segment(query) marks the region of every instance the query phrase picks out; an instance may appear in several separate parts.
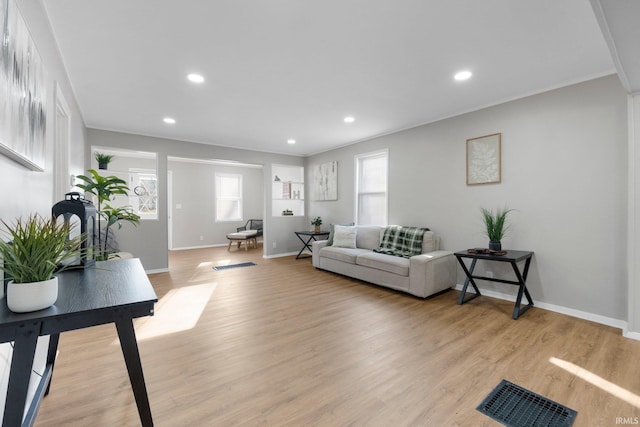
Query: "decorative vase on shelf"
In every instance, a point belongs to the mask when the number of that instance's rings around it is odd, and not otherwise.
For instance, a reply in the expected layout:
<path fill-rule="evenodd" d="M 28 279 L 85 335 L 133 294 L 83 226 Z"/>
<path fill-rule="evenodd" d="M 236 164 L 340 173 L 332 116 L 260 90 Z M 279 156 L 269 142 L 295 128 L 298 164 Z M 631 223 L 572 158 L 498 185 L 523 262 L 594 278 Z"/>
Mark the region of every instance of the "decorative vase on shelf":
<path fill-rule="evenodd" d="M 105 154 L 98 152 L 97 151 L 94 155 L 95 159 L 98 163 L 99 169 L 104 170 L 108 169 L 108 165 L 112 160 L 114 156 L 112 155 Z"/>
<path fill-rule="evenodd" d="M 490 241 L 489 244 L 489 249 L 491 250 L 500 251 L 502 250 L 500 241 Z"/>

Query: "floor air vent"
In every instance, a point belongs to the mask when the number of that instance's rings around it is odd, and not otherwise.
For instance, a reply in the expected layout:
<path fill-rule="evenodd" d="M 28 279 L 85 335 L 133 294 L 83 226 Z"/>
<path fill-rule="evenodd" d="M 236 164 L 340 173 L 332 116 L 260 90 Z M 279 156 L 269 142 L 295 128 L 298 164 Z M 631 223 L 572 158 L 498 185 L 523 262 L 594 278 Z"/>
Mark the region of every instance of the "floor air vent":
<path fill-rule="evenodd" d="M 503 379 L 500 384 L 492 391 L 476 409 L 486 415 L 508 427 L 532 427 L 537 426 L 560 427 L 567 427 L 572 425 L 578 412 L 571 409 Z"/>
<path fill-rule="evenodd" d="M 245 262 L 245 263 L 222 265 L 213 267 L 213 269 L 217 271 L 219 270 L 223 270 L 235 268 L 246 267 L 251 266 L 255 266 L 256 264 L 252 262 Z"/>

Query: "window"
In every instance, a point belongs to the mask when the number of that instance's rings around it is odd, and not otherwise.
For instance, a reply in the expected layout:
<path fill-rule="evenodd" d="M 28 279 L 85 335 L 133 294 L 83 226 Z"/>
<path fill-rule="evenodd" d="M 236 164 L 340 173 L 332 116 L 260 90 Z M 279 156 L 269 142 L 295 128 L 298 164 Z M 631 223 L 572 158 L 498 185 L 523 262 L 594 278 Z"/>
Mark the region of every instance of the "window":
<path fill-rule="evenodd" d="M 387 225 L 387 194 L 388 150 L 356 156 L 356 224 L 362 224 Z"/>
<path fill-rule="evenodd" d="M 143 219 L 158 219 L 157 208 L 157 181 L 156 170 L 130 169 L 130 186 L 129 202 L 134 212 L 138 214 Z"/>
<path fill-rule="evenodd" d="M 216 221 L 242 221 L 243 216 L 242 207 L 242 175 L 238 174 L 230 174 L 216 173 L 215 177 L 216 183 Z"/>

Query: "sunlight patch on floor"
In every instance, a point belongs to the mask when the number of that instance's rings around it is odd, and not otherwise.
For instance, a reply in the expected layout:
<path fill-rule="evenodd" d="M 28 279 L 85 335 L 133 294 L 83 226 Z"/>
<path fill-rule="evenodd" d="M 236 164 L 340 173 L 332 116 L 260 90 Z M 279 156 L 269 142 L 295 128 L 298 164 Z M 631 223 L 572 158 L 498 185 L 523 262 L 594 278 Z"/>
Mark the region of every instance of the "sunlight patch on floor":
<path fill-rule="evenodd" d="M 215 266 L 222 265 L 228 265 L 231 263 L 231 259 L 220 259 L 222 260 L 217 260 L 214 266 L 214 262 L 202 262 L 198 265 L 197 270 L 201 270 L 203 269 L 207 270 Z"/>
<path fill-rule="evenodd" d="M 620 399 L 640 409 L 640 396 L 633 393 L 579 366 L 567 361 L 553 357 L 548 360 L 553 364 L 582 379 L 594 385 Z"/>
<path fill-rule="evenodd" d="M 138 341 L 146 339 L 189 330 L 195 327 L 204 309 L 217 285 L 214 283 L 204 283 L 206 284 L 195 285 L 174 289 L 170 291 L 155 304 L 154 316 L 145 318 L 140 323 L 136 322 L 135 330 Z"/>
<path fill-rule="evenodd" d="M 213 267 L 219 265 L 227 265 L 231 263 L 231 259 L 225 259 L 221 260 L 218 260 L 214 262 L 211 261 L 199 263 L 195 269 L 193 275 L 190 277 L 189 282 L 196 282 L 204 280 L 210 275 L 213 270 Z"/>

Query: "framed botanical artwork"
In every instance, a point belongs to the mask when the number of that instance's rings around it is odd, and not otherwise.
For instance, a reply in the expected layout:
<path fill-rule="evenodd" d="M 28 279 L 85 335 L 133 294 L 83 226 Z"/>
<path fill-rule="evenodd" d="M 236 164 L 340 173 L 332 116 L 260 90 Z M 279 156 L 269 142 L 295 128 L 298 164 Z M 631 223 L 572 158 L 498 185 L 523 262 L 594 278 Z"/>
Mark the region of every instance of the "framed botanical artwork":
<path fill-rule="evenodd" d="M 314 200 L 319 201 L 329 201 L 338 199 L 337 188 L 337 160 L 322 164 L 313 166 L 313 184 Z"/>
<path fill-rule="evenodd" d="M 32 170 L 44 171 L 46 127 L 46 72 L 33 40 L 16 4 L 16 0 L 0 0 L 0 78 L 0 153 Z"/>
<path fill-rule="evenodd" d="M 501 133 L 498 133 L 466 140 L 467 185 L 473 185 L 497 183 L 501 183 Z"/>

